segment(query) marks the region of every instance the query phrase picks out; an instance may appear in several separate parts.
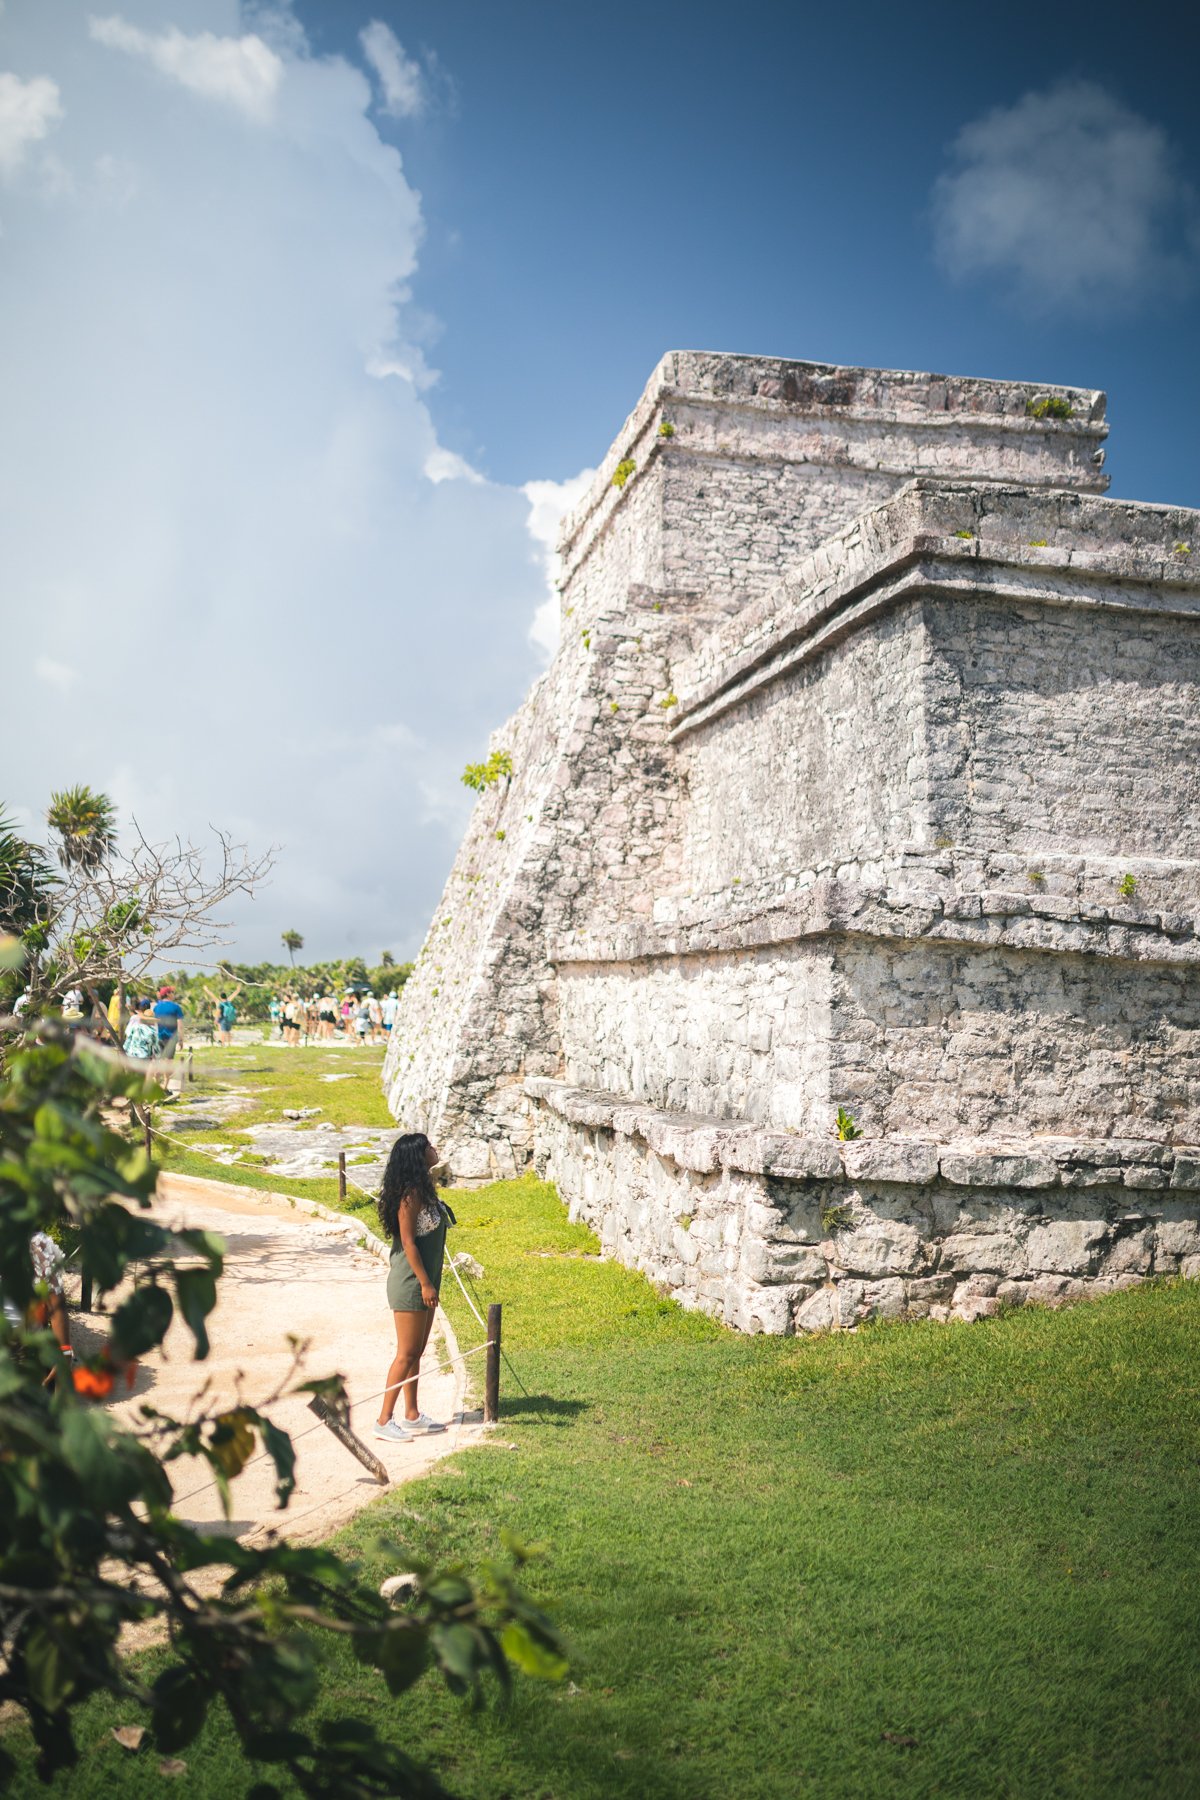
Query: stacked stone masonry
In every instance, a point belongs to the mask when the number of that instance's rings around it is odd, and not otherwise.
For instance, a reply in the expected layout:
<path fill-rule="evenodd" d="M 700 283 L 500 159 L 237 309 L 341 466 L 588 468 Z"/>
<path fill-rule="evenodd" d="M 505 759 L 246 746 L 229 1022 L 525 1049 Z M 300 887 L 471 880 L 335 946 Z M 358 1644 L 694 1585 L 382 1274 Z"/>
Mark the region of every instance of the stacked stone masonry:
<path fill-rule="evenodd" d="M 510 751 L 513 777 L 482 796 L 406 994 L 384 1075 L 395 1117 L 438 1138 L 463 1179 L 481 1181 L 536 1165 L 616 1254 L 691 1304 L 748 1330 L 821 1330 L 876 1316 L 978 1317 L 1007 1301 L 1053 1302 L 1163 1274 L 1200 1274 L 1200 526 L 1195 512 L 1103 498 L 1104 395 L 1089 391 L 678 352 L 664 359 L 561 537 L 562 642 L 553 664 L 491 747 Z M 839 1108 L 863 1136 L 836 1140 Z"/>

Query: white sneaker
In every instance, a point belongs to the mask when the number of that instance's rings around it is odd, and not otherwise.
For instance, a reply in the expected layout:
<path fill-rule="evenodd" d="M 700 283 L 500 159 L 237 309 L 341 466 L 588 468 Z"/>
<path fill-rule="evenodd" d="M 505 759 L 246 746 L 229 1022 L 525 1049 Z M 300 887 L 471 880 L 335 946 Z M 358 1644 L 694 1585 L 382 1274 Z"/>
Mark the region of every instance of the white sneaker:
<path fill-rule="evenodd" d="M 393 1419 L 383 1424 L 376 1423 L 374 1429 L 374 1436 L 378 1439 L 393 1442 L 404 1442 L 410 1440 L 412 1433 L 410 1429 L 404 1429 Z"/>
<path fill-rule="evenodd" d="M 444 1423 L 436 1421 L 422 1412 L 414 1419 L 404 1418 L 403 1424 L 406 1434 L 434 1433 L 443 1431 L 447 1428 Z"/>

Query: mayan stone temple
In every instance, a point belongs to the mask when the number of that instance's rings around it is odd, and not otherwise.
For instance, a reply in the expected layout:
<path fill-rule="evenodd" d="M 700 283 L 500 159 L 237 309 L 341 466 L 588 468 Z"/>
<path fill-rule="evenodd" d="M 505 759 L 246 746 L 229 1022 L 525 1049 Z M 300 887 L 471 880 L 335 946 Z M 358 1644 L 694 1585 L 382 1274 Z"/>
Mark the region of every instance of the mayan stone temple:
<path fill-rule="evenodd" d="M 1104 395 L 1076 389 L 683 352 L 665 356 L 561 537 L 562 648 L 515 717 L 491 739 L 513 770 L 483 793 L 406 995 L 385 1071 L 395 1117 L 434 1136 L 467 1181 L 539 1169 L 615 1255 L 682 1300 L 749 1331 L 818 1331 L 880 1316 L 972 1318 L 1010 1302 L 1057 1302 L 1200 1264 L 1200 514 L 1103 498 Z"/>

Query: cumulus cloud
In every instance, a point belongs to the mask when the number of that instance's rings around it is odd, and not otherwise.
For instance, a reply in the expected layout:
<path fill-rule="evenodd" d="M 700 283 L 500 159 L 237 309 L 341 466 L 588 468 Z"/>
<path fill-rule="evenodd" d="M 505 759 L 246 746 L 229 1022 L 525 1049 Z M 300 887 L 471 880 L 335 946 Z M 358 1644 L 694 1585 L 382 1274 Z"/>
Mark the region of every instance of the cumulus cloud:
<path fill-rule="evenodd" d="M 363 52 L 378 79 L 383 96 L 382 111 L 397 118 L 413 118 L 422 111 L 425 103 L 425 89 L 420 67 L 407 53 L 391 29 L 382 21 L 374 20 L 359 34 Z"/>
<path fill-rule="evenodd" d="M 450 480 L 463 480 L 477 484 L 484 482 L 484 477 L 461 456 L 439 445 L 428 453 L 424 461 L 423 470 L 427 479 L 435 484 Z"/>
<path fill-rule="evenodd" d="M 1039 309 L 1083 314 L 1108 305 L 1128 310 L 1157 295 L 1175 295 L 1189 285 L 1200 248 L 1195 195 L 1181 174 L 1166 134 L 1096 83 L 1072 79 L 1045 91 L 1027 93 L 1010 107 L 997 108 L 963 128 L 950 150 L 953 167 L 940 177 L 932 194 L 936 244 L 942 266 L 954 277 L 993 277 L 1024 303 Z"/>
<path fill-rule="evenodd" d="M 425 326 L 408 299 L 424 230 L 420 200 L 372 121 L 368 74 L 344 58 L 314 55 L 274 8 L 280 28 L 261 40 L 281 64 L 271 108 L 247 131 L 244 102 L 180 105 L 179 77 L 148 80 L 149 54 L 120 52 L 89 33 L 86 0 L 9 7 L 4 20 L 4 62 L 22 78 L 56 78 L 64 100 L 53 143 L 71 184 L 58 194 L 20 168 L 6 192 L 0 359 L 0 540 L 5 544 L 5 801 L 40 818 L 50 790 L 82 780 L 108 789 L 150 834 L 203 833 L 210 820 L 259 846 L 284 845 L 272 886 L 236 916 L 238 953 L 250 960 L 279 954 L 279 930 L 295 924 L 314 955 L 416 951 L 472 803 L 458 776 L 523 695 L 539 664 L 526 635 L 544 588 L 527 527 L 528 495 L 484 479 L 440 445 L 424 390 L 412 379 L 377 380 L 367 365 L 421 371 Z M 194 41 L 235 46 L 208 66 L 240 69 L 247 17 L 231 0 L 189 0 L 176 14 Z M 124 0 L 120 19 L 155 45 L 165 37 L 160 0 Z"/>
<path fill-rule="evenodd" d="M 97 43 L 144 59 L 163 75 L 205 98 L 228 103 L 253 120 L 263 121 L 271 117 L 284 66 L 281 57 L 256 33 L 230 38 L 206 30 L 190 36 L 174 26 L 154 34 L 129 23 L 120 15 L 89 19 L 90 35 Z"/>
<path fill-rule="evenodd" d="M 561 521 L 587 491 L 596 473 L 595 468 L 587 468 L 565 481 L 535 480 L 525 483 L 522 489 L 529 506 L 527 528 L 537 548 L 536 559 L 541 566 L 547 591 L 534 616 L 529 632 L 530 641 L 548 663 L 559 646 L 561 624 L 558 586 L 559 560 L 556 548 Z"/>
<path fill-rule="evenodd" d="M 9 71 L 0 71 L 0 176 L 12 176 L 26 159 L 30 147 L 45 138 L 64 115 L 57 83 L 44 75 L 24 79 Z"/>

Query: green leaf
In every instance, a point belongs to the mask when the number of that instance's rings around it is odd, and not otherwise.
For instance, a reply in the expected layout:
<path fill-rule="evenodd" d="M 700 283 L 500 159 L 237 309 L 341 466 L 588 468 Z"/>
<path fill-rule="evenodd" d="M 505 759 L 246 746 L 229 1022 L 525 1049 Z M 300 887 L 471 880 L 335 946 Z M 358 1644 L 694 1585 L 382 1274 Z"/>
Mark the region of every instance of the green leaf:
<path fill-rule="evenodd" d="M 179 1308 L 194 1337 L 196 1346 L 195 1360 L 204 1360 L 208 1356 L 210 1346 L 205 1321 L 216 1305 L 216 1282 L 210 1269 L 175 1270 L 175 1283 Z"/>
<path fill-rule="evenodd" d="M 379 1631 L 364 1634 L 355 1640 L 355 1652 L 359 1660 L 379 1669 L 391 1693 L 396 1696 L 411 1687 L 427 1666 L 429 1652 L 424 1632 L 410 1623 L 388 1625 Z"/>
<path fill-rule="evenodd" d="M 209 1698 L 205 1683 L 196 1669 L 187 1667 L 175 1667 L 164 1672 L 154 1683 L 152 1725 L 156 1744 L 164 1752 L 171 1753 L 184 1747 L 193 1741 L 203 1726 L 207 1713 Z"/>
<path fill-rule="evenodd" d="M 122 1355 L 130 1358 L 140 1356 L 162 1342 L 171 1322 L 173 1310 L 170 1294 L 155 1282 L 139 1287 L 117 1310 L 112 1323 L 113 1336 Z"/>
<path fill-rule="evenodd" d="M 526 1675 L 546 1681 L 559 1681 L 566 1675 L 568 1665 L 561 1654 L 534 1636 L 525 1625 L 517 1621 L 509 1621 L 501 1635 L 501 1646 L 508 1659 Z"/>
<path fill-rule="evenodd" d="M 448 1673 L 465 1681 L 473 1680 L 481 1662 L 475 1634 L 470 1627 L 460 1623 L 433 1626 L 430 1635 L 433 1647 L 439 1661 Z"/>
<path fill-rule="evenodd" d="M 32 1700 L 45 1712 L 53 1715 L 60 1709 L 74 1689 L 75 1680 L 57 1638 L 44 1625 L 35 1624 L 25 1641 L 24 1652 L 25 1668 Z"/>
<path fill-rule="evenodd" d="M 264 1447 L 273 1460 L 277 1476 L 276 1489 L 278 1504 L 282 1509 L 286 1506 L 296 1486 L 295 1472 L 296 1454 L 289 1435 L 260 1414 L 258 1421 Z"/>
<path fill-rule="evenodd" d="M 114 1429 L 111 1421 L 103 1411 L 74 1406 L 67 1412 L 62 1425 L 62 1449 L 65 1460 L 77 1477 L 92 1503 L 108 1510 L 119 1508 L 141 1494 L 144 1476 L 155 1467 L 153 1458 L 143 1456 L 138 1446 Z"/>

